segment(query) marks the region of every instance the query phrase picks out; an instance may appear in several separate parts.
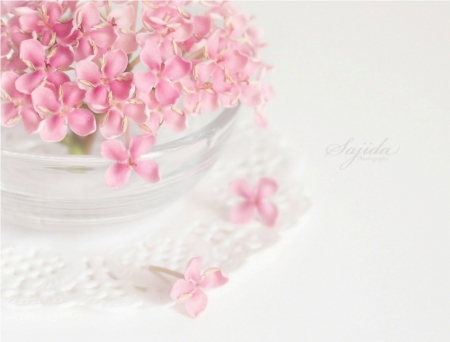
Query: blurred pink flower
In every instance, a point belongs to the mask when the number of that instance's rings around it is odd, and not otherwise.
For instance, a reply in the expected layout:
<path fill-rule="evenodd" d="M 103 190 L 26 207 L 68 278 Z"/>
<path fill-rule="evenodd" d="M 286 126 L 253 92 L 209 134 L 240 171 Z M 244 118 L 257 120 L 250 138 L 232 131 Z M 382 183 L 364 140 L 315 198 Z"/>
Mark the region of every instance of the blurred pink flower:
<path fill-rule="evenodd" d="M 276 193 L 278 186 L 275 180 L 267 178 L 263 178 L 259 180 L 255 190 L 246 180 L 241 179 L 233 181 L 230 185 L 230 191 L 235 194 L 244 198 L 244 202 L 237 205 L 230 213 L 230 221 L 234 223 L 247 223 L 254 217 L 256 212 L 258 212 L 263 223 L 268 226 L 271 227 L 275 226 L 278 215 L 278 208 L 266 199 Z"/>
<path fill-rule="evenodd" d="M 173 286 L 170 296 L 174 300 L 178 302 L 184 302 L 187 312 L 194 318 L 206 309 L 208 299 L 204 291 L 222 286 L 228 282 L 228 278 L 217 268 L 211 268 L 202 273 L 201 274 L 202 259 L 199 257 L 194 257 L 187 264 L 184 275 L 184 279 L 177 280 Z"/>

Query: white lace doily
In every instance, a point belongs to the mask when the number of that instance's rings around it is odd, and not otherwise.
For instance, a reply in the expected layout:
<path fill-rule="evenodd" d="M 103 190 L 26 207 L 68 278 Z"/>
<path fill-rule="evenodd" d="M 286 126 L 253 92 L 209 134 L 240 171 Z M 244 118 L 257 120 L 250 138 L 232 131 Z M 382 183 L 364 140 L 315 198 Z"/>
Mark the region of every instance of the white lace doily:
<path fill-rule="evenodd" d="M 117 309 L 141 306 L 147 307 L 172 304 L 169 294 L 175 278 L 150 271 L 147 266 L 155 265 L 183 272 L 187 261 L 194 256 L 202 256 L 205 267 L 219 267 L 231 277 L 233 272 L 257 252 L 278 241 L 281 231 L 294 227 L 308 207 L 308 201 L 303 194 L 299 178 L 298 156 L 290 154 L 286 143 L 281 136 L 270 129 L 262 129 L 250 123 L 241 123 L 237 126 L 219 161 L 200 184 L 190 193 L 157 216 L 135 223 L 131 226 L 93 232 L 67 233 L 40 232 L 14 227 L 2 221 L 1 273 L 3 305 L 15 308 L 31 308 L 45 306 L 66 306 L 81 305 L 105 309 Z M 277 180 L 280 186 L 279 191 L 272 199 L 279 207 L 280 217 L 275 229 L 268 228 L 256 220 L 246 225 L 232 225 L 227 219 L 230 208 L 240 200 L 228 191 L 228 183 L 237 178 L 245 178 L 255 183 L 260 177 L 271 177 Z"/>

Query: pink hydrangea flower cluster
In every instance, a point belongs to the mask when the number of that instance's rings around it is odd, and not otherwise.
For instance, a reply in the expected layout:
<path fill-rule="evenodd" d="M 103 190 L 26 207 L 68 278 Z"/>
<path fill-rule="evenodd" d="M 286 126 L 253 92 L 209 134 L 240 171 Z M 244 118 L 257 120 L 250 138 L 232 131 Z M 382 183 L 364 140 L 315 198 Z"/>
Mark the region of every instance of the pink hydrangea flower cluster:
<path fill-rule="evenodd" d="M 125 184 L 132 169 L 148 181 L 158 181 L 156 165 L 141 167 L 129 160 L 137 157 L 131 150 L 142 151 L 151 145 L 145 135 L 156 136 L 162 124 L 175 131 L 185 130 L 188 117 L 222 108 L 235 107 L 239 102 L 255 108 L 257 123 L 266 125 L 264 112 L 266 104 L 273 95 L 272 88 L 262 80 L 269 67 L 260 59 L 261 32 L 250 24 L 250 19 L 239 12 L 231 3 L 224 1 L 199 2 L 181 1 L 21 1 L 1 2 L 1 32 L 2 104 L 1 125 L 10 127 L 21 123 L 28 133 L 37 133 L 45 142 L 61 142 L 68 133 L 83 137 L 98 131 L 108 141 L 122 138 L 126 146 L 120 146 L 121 141 L 104 145 L 102 154 L 118 163 L 108 171 L 107 181 L 110 186 L 120 187 Z M 142 136 L 131 143 L 130 125 L 135 125 Z M 136 65 L 142 66 L 139 71 L 133 70 Z"/>

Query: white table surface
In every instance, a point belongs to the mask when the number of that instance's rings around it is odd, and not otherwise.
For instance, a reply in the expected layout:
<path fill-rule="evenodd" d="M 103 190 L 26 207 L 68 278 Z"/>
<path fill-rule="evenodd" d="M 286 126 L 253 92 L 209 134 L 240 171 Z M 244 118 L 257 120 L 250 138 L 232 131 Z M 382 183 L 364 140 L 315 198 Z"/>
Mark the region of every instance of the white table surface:
<path fill-rule="evenodd" d="M 278 68 L 270 77 L 279 94 L 269 108 L 270 120 L 275 127 L 283 129 L 304 162 L 303 184 L 313 205 L 297 229 L 286 234 L 277 245 L 252 258 L 249 263 L 232 274 L 232 281 L 226 286 L 211 293 L 209 307 L 199 319 L 193 321 L 172 308 L 139 309 L 125 313 L 115 314 L 79 308 L 64 309 L 2 310 L 1 338 L 3 342 L 42 341 L 296 341 L 450 341 L 450 299 L 449 251 L 450 237 L 450 3 L 310 3 L 269 1 L 240 3 L 246 13 L 257 15 L 256 23 L 264 26 L 269 47 L 264 51 L 268 60 Z M 378 144 L 388 137 L 387 146 L 401 148 L 385 162 L 356 161 L 343 171 L 338 168 L 347 159 L 343 156 L 325 156 L 327 146 L 345 142 L 354 137 L 354 145 Z"/>

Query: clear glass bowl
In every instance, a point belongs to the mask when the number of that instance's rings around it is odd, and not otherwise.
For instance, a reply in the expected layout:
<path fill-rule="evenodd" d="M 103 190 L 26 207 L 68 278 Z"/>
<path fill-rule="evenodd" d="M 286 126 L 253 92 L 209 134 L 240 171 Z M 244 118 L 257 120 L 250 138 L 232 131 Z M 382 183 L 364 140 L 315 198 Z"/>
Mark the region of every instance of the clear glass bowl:
<path fill-rule="evenodd" d="M 104 174 L 112 162 L 98 156 L 84 155 L 64 155 L 37 153 L 34 146 L 14 148 L 15 144 L 7 142 L 12 136 L 6 137 L 2 131 L 1 172 L 2 218 L 18 225 L 36 229 L 47 229 L 68 230 L 89 229 L 114 225 L 144 217 L 159 210 L 166 205 L 175 201 L 192 188 L 199 181 L 218 159 L 220 151 L 229 137 L 239 107 L 223 110 L 210 122 L 180 138 L 157 145 L 143 157 L 155 160 L 160 167 L 161 181 L 153 184 L 145 181 L 133 173 L 127 185 L 120 189 L 109 189 L 105 183 Z"/>

